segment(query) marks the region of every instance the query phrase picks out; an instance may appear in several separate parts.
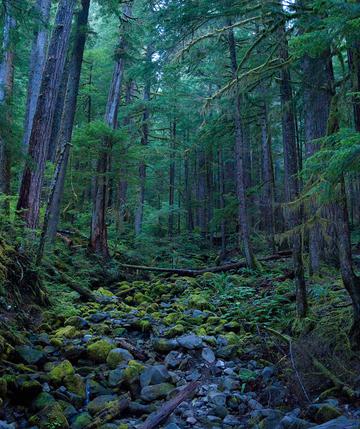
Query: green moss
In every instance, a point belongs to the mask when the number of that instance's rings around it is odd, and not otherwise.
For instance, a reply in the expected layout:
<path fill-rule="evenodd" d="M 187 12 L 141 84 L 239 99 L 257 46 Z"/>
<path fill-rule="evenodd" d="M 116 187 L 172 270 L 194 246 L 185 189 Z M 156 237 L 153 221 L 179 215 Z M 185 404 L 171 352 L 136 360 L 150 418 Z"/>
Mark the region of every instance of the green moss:
<path fill-rule="evenodd" d="M 97 292 L 97 293 L 101 295 L 109 297 L 113 297 L 115 295 L 112 292 L 102 287 L 101 287 L 95 291 Z"/>
<path fill-rule="evenodd" d="M 182 319 L 182 316 L 177 313 L 172 313 L 163 318 L 163 322 L 167 325 L 169 326 L 177 322 L 181 319 Z"/>
<path fill-rule="evenodd" d="M 102 363 L 106 362 L 107 357 L 109 353 L 115 346 L 113 345 L 109 342 L 105 340 L 100 340 L 98 341 L 88 345 L 87 350 L 89 358 L 95 362 Z"/>
<path fill-rule="evenodd" d="M 181 335 L 184 333 L 185 333 L 186 329 L 184 325 L 180 324 L 177 324 L 171 328 L 166 332 L 166 336 L 171 338 L 174 337 Z"/>
<path fill-rule="evenodd" d="M 92 419 L 89 413 L 84 412 L 77 416 L 73 422 L 71 427 L 73 428 L 71 429 L 82 429 L 87 427 L 92 421 Z"/>
<path fill-rule="evenodd" d="M 124 369 L 124 380 L 129 384 L 131 384 L 140 377 L 140 374 L 144 371 L 145 367 L 145 366 L 134 360 L 130 360 L 128 364 L 127 368 Z"/>
<path fill-rule="evenodd" d="M 69 325 L 59 329 L 55 332 L 55 338 L 67 338 L 69 339 L 77 337 L 79 334 L 79 333 L 75 327 L 70 325 Z"/>
<path fill-rule="evenodd" d="M 79 374 L 71 374 L 73 375 L 69 375 L 64 378 L 64 384 L 67 389 L 71 392 L 85 399 L 86 395 L 86 387 L 84 382 L 82 378 Z"/>
<path fill-rule="evenodd" d="M 189 305 L 193 308 L 203 310 L 210 309 L 209 298 L 208 296 L 201 294 L 193 294 L 195 295 L 191 295 L 189 299 Z"/>
<path fill-rule="evenodd" d="M 61 384 L 66 377 L 74 375 L 75 371 L 72 365 L 68 360 L 64 360 L 64 361 L 54 366 L 54 367 L 49 373 L 49 380 L 55 384 L 57 385 Z"/>
<path fill-rule="evenodd" d="M 53 397 L 53 396 L 46 392 L 41 392 L 35 399 L 32 404 L 35 410 L 41 410 L 50 404 L 55 402 L 55 400 Z"/>

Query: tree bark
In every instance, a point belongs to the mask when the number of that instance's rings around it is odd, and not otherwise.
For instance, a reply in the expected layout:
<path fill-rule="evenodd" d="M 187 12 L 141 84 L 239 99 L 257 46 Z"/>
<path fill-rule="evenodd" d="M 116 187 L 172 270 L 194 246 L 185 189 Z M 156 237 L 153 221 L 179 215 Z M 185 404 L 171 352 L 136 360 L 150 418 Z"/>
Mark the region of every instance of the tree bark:
<path fill-rule="evenodd" d="M 235 150 L 236 172 L 236 190 L 238 201 L 238 218 L 241 234 L 241 238 L 246 260 L 250 268 L 256 269 L 258 266 L 252 247 L 250 236 L 250 230 L 247 209 L 246 193 L 245 174 L 244 159 L 243 132 L 243 128 L 241 116 L 241 99 L 238 85 L 237 83 L 235 91 L 234 121 L 235 129 Z M 228 42 L 231 64 L 232 75 L 234 79 L 237 79 L 238 67 L 237 60 L 235 39 L 233 30 L 230 30 L 228 34 Z"/>
<path fill-rule="evenodd" d="M 35 33 L 31 51 L 30 62 L 30 73 L 28 85 L 26 109 L 25 115 L 23 143 L 24 150 L 26 151 L 28 146 L 36 107 L 40 92 L 42 76 L 46 58 L 46 52 L 48 41 L 48 29 L 50 14 L 51 0 L 37 0 L 36 7 L 36 11 L 38 14 L 38 26 Z"/>
<path fill-rule="evenodd" d="M 193 209 L 192 198 L 192 194 L 190 186 L 190 175 L 189 168 L 190 170 L 189 161 L 189 154 L 187 150 L 185 154 L 184 167 L 185 192 L 186 217 L 186 223 L 188 232 L 190 233 L 192 232 L 194 228 Z"/>
<path fill-rule="evenodd" d="M 169 209 L 168 226 L 168 230 L 169 238 L 172 238 L 174 234 L 174 215 L 175 193 L 175 161 L 176 139 L 176 121 L 174 118 L 174 122 L 170 126 L 171 130 L 170 147 L 170 156 L 169 179 Z"/>
<path fill-rule="evenodd" d="M 11 39 L 13 30 L 16 26 L 16 22 L 12 15 L 11 6 L 10 1 L 5 1 L 6 10 L 4 20 L 2 48 L 2 56 L 0 64 L 0 107 L 6 106 L 10 100 L 13 90 L 14 68 L 14 53 Z M 11 172 L 10 168 L 11 164 L 9 143 L 4 135 L 0 131 L 0 194 L 4 194 L 5 197 L 10 195 L 11 176 Z M 9 213 L 10 207 L 9 201 L 4 200 L 3 206 L 5 213 Z M 9 122 L 11 121 L 11 118 L 6 110 L 3 120 Z"/>
<path fill-rule="evenodd" d="M 90 0 L 81 0 L 82 8 L 77 17 L 75 35 L 75 39 L 69 69 L 69 73 L 65 99 L 65 104 L 59 135 L 59 144 L 61 156 L 59 156 L 57 169 L 59 169 L 53 179 L 53 187 L 47 208 L 48 213 L 48 228 L 45 227 L 45 221 L 43 229 L 52 243 L 55 239 L 60 215 L 60 208 L 63 195 L 67 167 L 71 148 L 70 143 L 72 135 L 75 117 L 80 81 L 81 71 L 85 46 L 87 35 L 87 28 L 90 4 Z"/>
<path fill-rule="evenodd" d="M 293 107 L 293 97 L 289 67 L 285 65 L 282 69 L 280 79 L 280 93 L 282 113 L 282 131 L 284 158 L 285 176 L 285 196 L 288 203 L 295 201 L 299 196 L 300 190 L 299 181 L 297 176 L 299 172 L 297 144 L 296 145 L 295 122 Z M 306 285 L 304 277 L 303 256 L 303 249 L 302 234 L 294 229 L 301 228 L 302 218 L 300 209 L 297 208 L 288 210 L 287 216 L 288 226 L 292 231 L 292 238 L 293 264 L 294 268 L 296 292 L 297 312 L 299 317 L 305 317 L 307 313 L 307 298 Z M 286 37 L 285 24 L 283 24 L 279 31 L 281 43 L 279 54 L 285 64 L 288 60 L 288 43 Z"/>
<path fill-rule="evenodd" d="M 307 55 L 302 59 L 302 64 L 304 84 L 304 119 L 306 156 L 309 157 L 319 150 L 319 144 L 316 140 L 326 135 L 327 126 L 333 89 L 333 81 L 334 79 L 330 53 L 327 49 L 318 58 L 313 58 Z M 324 256 L 324 239 L 319 224 L 316 220 L 314 225 L 310 227 L 309 234 L 310 275 L 320 272 L 320 263 Z M 318 209 L 316 202 L 311 203 L 310 212 L 310 216 L 316 216 Z"/>
<path fill-rule="evenodd" d="M 263 191 L 262 200 L 262 212 L 264 225 L 270 247 L 274 253 L 275 251 L 275 244 L 274 199 L 274 181 L 271 140 L 271 135 L 268 122 L 268 114 L 266 102 L 264 101 L 261 107 L 261 136 L 262 148 L 261 155 Z"/>
<path fill-rule="evenodd" d="M 24 168 L 17 207 L 18 212 L 24 220 L 26 226 L 32 229 L 37 228 L 40 203 L 41 193 L 48 150 L 56 102 L 64 67 L 67 49 L 68 49 L 71 26 L 74 8 L 76 0 L 61 0 L 59 4 L 50 43 L 46 62 L 42 78 L 40 94 L 38 100 L 31 133 L 29 141 L 28 156 L 28 160 Z"/>
<path fill-rule="evenodd" d="M 138 235 L 140 234 L 142 229 L 144 208 L 145 197 L 146 175 L 146 160 L 143 158 L 139 166 L 139 179 L 140 185 L 137 208 L 135 214 L 135 234 Z M 148 103 L 150 102 L 151 80 L 151 76 L 146 76 L 143 99 L 144 103 L 144 109 L 142 123 L 142 131 L 141 144 L 144 148 L 144 154 L 149 141 L 149 123 L 150 115 Z M 151 43 L 147 46 L 146 53 L 146 72 L 150 73 L 153 51 L 153 47 Z"/>
<path fill-rule="evenodd" d="M 107 174 L 109 170 L 112 146 L 111 141 L 104 137 L 97 162 L 96 169 L 96 177 L 90 235 L 89 250 L 105 258 L 109 258 L 108 238 L 106 220 L 107 194 L 108 183 Z M 106 107 L 105 118 L 105 122 L 111 129 L 116 130 L 118 123 L 118 114 L 125 62 L 123 53 L 126 48 L 125 37 L 121 34 L 118 47 L 119 54 L 115 64 Z M 131 17 L 131 5 L 127 3 L 124 7 L 124 13 L 125 17 Z"/>
<path fill-rule="evenodd" d="M 219 174 L 219 207 L 222 212 L 225 208 L 225 176 L 224 167 L 223 150 L 221 146 L 218 150 Z M 223 214 L 220 227 L 221 235 L 221 252 L 220 261 L 224 258 L 226 254 L 226 222 Z"/>

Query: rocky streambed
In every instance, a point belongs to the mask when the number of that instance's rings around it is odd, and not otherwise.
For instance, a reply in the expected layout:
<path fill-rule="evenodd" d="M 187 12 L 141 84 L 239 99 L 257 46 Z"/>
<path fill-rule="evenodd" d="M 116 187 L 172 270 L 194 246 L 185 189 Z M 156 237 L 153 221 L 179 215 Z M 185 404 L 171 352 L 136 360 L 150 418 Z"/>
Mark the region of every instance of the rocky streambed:
<path fill-rule="evenodd" d="M 97 291 L 98 303 L 76 304 L 74 316 L 48 314 L 37 328 L 27 334 L 24 344 L 11 345 L 1 337 L 0 346 L 2 354 L 0 386 L 1 409 L 0 416 L 0 429 L 24 428 L 59 429 L 73 428 L 138 429 L 166 403 L 180 394 L 190 383 L 197 382 L 196 387 L 159 426 L 167 429 L 234 428 L 289 429 L 319 428 L 324 429 L 360 429 L 360 411 L 341 400 L 331 397 L 298 406 L 294 396 L 278 366 L 267 360 L 240 322 L 223 316 L 218 312 L 218 304 L 201 286 L 188 278 L 169 281 L 121 283 L 110 291 L 102 288 Z"/>

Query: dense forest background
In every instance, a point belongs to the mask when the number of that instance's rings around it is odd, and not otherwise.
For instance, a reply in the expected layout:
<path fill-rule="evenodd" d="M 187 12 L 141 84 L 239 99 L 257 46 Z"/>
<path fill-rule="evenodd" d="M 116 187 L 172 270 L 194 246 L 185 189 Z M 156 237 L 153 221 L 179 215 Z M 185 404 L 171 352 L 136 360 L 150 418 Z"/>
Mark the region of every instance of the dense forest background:
<path fill-rule="evenodd" d="M 360 222 L 360 1 L 356 0 L 128 0 L 1 0 L 0 111 L 0 277 L 2 282 L 23 283 L 23 264 L 31 265 L 30 281 L 39 297 L 42 279 L 52 285 L 63 282 L 89 298 L 91 292 L 69 277 L 78 275 L 80 267 L 90 275 L 93 264 L 108 267 L 107 280 L 119 269 L 141 272 L 164 267 L 171 274 L 197 276 L 196 269 L 224 273 L 240 269 L 249 276 L 268 276 L 288 282 L 294 294 L 291 309 L 299 334 L 312 329 L 313 306 L 324 297 L 324 286 L 334 281 L 342 286 L 340 324 L 349 336 L 349 350 L 360 349 L 360 279 L 357 274 Z M 288 257 L 284 274 L 266 263 Z M 274 295 L 273 308 L 284 305 Z M 18 255 L 10 263 L 6 251 Z"/>

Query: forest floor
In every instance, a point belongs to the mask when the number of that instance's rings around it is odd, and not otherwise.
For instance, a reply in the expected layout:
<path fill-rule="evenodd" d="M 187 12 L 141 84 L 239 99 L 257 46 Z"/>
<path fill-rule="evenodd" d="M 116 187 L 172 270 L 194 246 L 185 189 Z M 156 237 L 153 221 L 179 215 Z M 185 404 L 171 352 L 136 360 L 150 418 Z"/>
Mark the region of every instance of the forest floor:
<path fill-rule="evenodd" d="M 245 270 L 228 274 L 205 274 L 196 278 L 153 276 L 137 279 L 104 282 L 96 291 L 97 302 L 81 302 L 77 294 L 55 280 L 47 282 L 51 305 L 47 310 L 28 307 L 28 319 L 33 323 L 12 329 L 14 309 L 7 307 L 2 311 L 0 396 L 2 403 L 0 414 L 0 428 L 79 429 L 83 428 L 126 429 L 161 427 L 168 429 L 195 428 L 220 428 L 303 429 L 312 427 L 324 429 L 360 428 L 359 391 L 360 385 L 358 356 L 350 351 L 346 335 L 351 311 L 339 281 L 331 275 L 312 281 L 310 288 L 311 315 L 300 323 L 294 316 L 294 295 L 291 281 L 284 276 L 289 260 L 268 263 L 261 274 Z M 158 424 L 152 426 L 151 419 L 173 398 L 179 398 L 184 389 L 191 390 L 177 408 Z M 329 370 L 330 375 L 314 364 L 313 358 Z"/>

